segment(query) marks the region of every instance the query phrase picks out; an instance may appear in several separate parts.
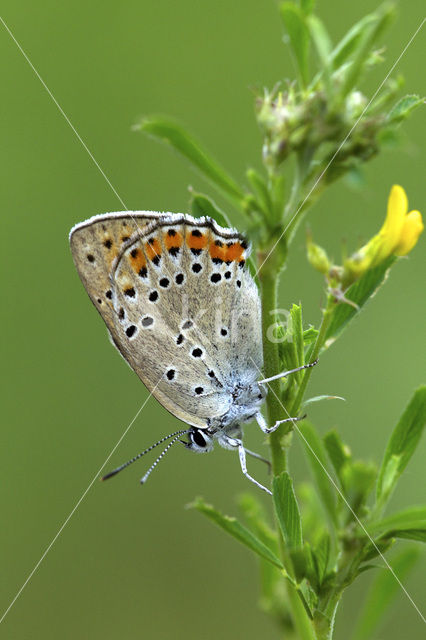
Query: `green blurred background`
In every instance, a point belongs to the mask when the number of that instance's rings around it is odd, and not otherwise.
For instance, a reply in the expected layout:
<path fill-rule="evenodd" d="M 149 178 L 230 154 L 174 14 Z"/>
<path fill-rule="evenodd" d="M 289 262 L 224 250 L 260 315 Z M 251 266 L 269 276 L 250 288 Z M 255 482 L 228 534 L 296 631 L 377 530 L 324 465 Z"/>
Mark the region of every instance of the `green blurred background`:
<path fill-rule="evenodd" d="M 1 433 L 1 610 L 5 610 L 148 394 L 144 387 L 109 343 L 103 323 L 90 303 L 72 263 L 67 236 L 72 225 L 95 214 L 122 208 L 4 28 L 0 28 L 0 51 L 3 95 L 0 105 L 3 280 L 3 421 Z M 251 86 L 271 85 L 294 72 L 274 2 L 255 0 L 82 2 L 3 1 L 5 20 L 129 208 L 187 211 L 189 184 L 212 193 L 181 159 L 129 129 L 139 115 L 155 112 L 178 117 L 240 181 L 249 164 L 259 166 L 260 136 L 254 121 Z M 195 456 L 177 447 L 143 488 L 137 483 L 150 461 L 143 461 L 110 483 L 94 485 L 0 627 L 1 639 L 224 638 L 279 638 L 276 628 L 257 608 L 257 567 L 247 552 L 185 506 L 197 493 L 229 513 L 236 513 L 235 495 L 249 488 L 235 456 L 219 449 L 209 456 Z M 313 406 L 309 415 L 323 431 L 337 426 L 356 455 L 378 461 L 390 432 L 415 387 L 421 382 L 425 309 L 424 237 L 411 256 L 396 266 L 389 281 L 364 314 L 322 360 L 313 377 L 310 395 L 326 393 L 344 396 L 348 402 Z M 419 110 L 405 126 L 402 147 L 382 155 L 366 167 L 366 187 L 357 192 L 340 183 L 330 189 L 309 216 L 315 239 L 338 257 L 341 238 L 347 238 L 353 247 L 380 227 L 390 186 L 397 181 L 406 188 L 412 208 L 424 209 L 424 116 Z M 282 284 L 282 306 L 302 301 L 306 323 L 319 320 L 323 281 L 306 263 L 303 228 L 299 230 Z M 157 402 L 151 399 L 108 464 L 108 470 L 180 426 Z M 422 3 L 413 0 L 400 4 L 399 19 L 387 35 L 387 63 L 374 71 L 367 88 L 373 92 L 422 20 Z M 423 622 L 402 592 L 377 638 L 420 638 Z M 320 2 L 319 12 L 336 40 L 355 21 L 378 4 L 364 0 L 356 2 Z M 417 451 L 393 498 L 392 507 L 422 502 L 424 495 L 424 445 Z M 406 92 L 425 92 L 424 72 L 425 33 L 420 33 L 397 67 L 406 76 Z M 337 619 L 336 640 L 347 639 L 370 578 L 368 573 L 347 593 Z M 424 599 L 421 581 L 424 561 L 405 583 L 419 607 Z M 292 456 L 292 471 L 300 481 L 308 472 L 297 441 Z M 250 446 L 262 449 L 262 438 L 253 425 L 247 435 Z M 264 470 L 252 462 L 252 472 L 265 481 Z"/>

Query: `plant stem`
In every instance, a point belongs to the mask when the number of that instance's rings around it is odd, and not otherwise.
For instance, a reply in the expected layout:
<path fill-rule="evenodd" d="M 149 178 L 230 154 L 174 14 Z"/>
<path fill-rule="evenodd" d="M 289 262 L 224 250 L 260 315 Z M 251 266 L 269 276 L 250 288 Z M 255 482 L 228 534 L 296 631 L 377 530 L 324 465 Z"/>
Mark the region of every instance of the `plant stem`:
<path fill-rule="evenodd" d="M 265 377 L 270 377 L 279 372 L 280 363 L 279 361 L 278 344 L 270 340 L 268 336 L 268 330 L 276 321 L 277 295 L 278 282 L 279 278 L 278 274 L 273 272 L 269 266 L 265 266 L 259 273 L 259 277 L 262 288 L 262 323 L 263 341 L 264 371 Z M 282 435 L 278 430 L 270 435 L 270 442 L 273 474 L 278 475 L 283 471 L 287 469 L 287 454 L 281 443 Z M 278 400 L 280 392 L 279 389 L 279 379 L 270 383 L 271 388 L 266 398 L 266 404 L 268 423 L 271 425 L 281 418 L 282 409 Z"/>
<path fill-rule="evenodd" d="M 323 312 L 323 316 L 321 326 L 311 354 L 311 363 L 317 359 L 324 344 L 328 328 L 330 324 L 334 311 L 336 303 L 332 295 L 328 295 L 326 307 Z M 310 368 L 305 370 L 297 395 L 292 406 L 290 414 L 294 416 L 299 412 L 313 368 Z"/>
<path fill-rule="evenodd" d="M 262 290 L 262 319 L 264 362 L 264 372 L 266 377 L 274 375 L 279 371 L 280 363 L 277 343 L 270 341 L 268 334 L 269 328 L 276 322 L 277 296 L 278 283 L 279 279 L 278 272 L 271 268 L 265 267 L 259 274 Z M 301 640 L 316 640 L 316 636 L 310 619 L 302 603 L 295 587 L 286 581 L 287 592 L 294 626 Z M 282 442 L 283 434 L 278 430 L 269 436 L 270 442 L 273 474 L 278 475 L 287 468 L 287 451 Z M 274 424 L 282 415 L 282 408 L 279 401 L 279 381 L 274 381 L 270 384 L 276 395 L 271 390 L 266 399 L 267 416 L 270 424 Z M 284 541 L 279 531 L 280 548 L 283 564 L 292 576 L 293 570 L 291 561 L 288 557 Z"/>

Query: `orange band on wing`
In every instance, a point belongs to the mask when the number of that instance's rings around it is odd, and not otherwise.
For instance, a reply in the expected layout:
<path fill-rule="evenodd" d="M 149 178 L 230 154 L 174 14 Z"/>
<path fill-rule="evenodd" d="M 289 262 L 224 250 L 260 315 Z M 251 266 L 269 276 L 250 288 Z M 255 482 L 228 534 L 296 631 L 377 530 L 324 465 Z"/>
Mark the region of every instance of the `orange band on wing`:
<path fill-rule="evenodd" d="M 167 250 L 169 250 L 175 248 L 180 248 L 183 242 L 183 238 L 181 234 L 178 232 L 174 232 L 172 236 L 168 233 L 164 234 L 164 243 Z"/>
<path fill-rule="evenodd" d="M 213 259 L 217 259 L 225 261 L 226 259 L 226 251 L 227 247 L 223 245 L 224 244 L 220 241 L 212 241 L 210 244 L 209 249 L 209 253 L 211 258 Z"/>
<path fill-rule="evenodd" d="M 239 241 L 231 244 L 225 247 L 225 258 L 224 258 L 226 262 L 231 261 L 239 260 L 243 259 L 244 255 L 244 248 Z"/>
<path fill-rule="evenodd" d="M 187 246 L 191 249 L 203 249 L 207 246 L 208 242 L 207 235 L 200 232 L 198 230 L 187 233 L 186 240 Z"/>
<path fill-rule="evenodd" d="M 155 238 L 152 238 L 146 243 L 145 248 L 146 253 L 148 258 L 151 260 L 157 256 L 161 256 L 162 251 L 160 242 Z"/>
<path fill-rule="evenodd" d="M 142 268 L 146 267 L 146 262 L 145 257 L 142 250 L 137 248 L 131 250 L 129 255 L 131 264 L 133 269 L 138 273 Z"/>

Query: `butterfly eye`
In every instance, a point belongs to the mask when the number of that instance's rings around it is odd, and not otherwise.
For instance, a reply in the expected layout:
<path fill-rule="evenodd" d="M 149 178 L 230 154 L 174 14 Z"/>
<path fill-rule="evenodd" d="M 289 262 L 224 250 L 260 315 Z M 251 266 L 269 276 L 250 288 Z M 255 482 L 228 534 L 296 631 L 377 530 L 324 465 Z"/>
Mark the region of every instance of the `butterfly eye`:
<path fill-rule="evenodd" d="M 193 430 L 190 434 L 191 441 L 196 445 L 201 448 L 207 447 L 206 446 L 206 441 L 204 437 L 200 431 L 198 430 Z"/>

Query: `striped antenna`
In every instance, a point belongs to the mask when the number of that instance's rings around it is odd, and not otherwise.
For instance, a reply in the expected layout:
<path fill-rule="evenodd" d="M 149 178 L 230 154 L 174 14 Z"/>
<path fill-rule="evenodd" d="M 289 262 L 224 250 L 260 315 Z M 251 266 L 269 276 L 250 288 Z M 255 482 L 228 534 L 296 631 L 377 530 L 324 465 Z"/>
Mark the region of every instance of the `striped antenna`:
<path fill-rule="evenodd" d="M 145 474 L 140 480 L 141 484 L 144 484 L 153 470 L 154 470 L 157 465 L 163 457 L 172 446 L 174 444 L 178 441 L 182 433 L 179 433 L 179 435 L 176 435 L 161 453 L 149 469 Z M 187 434 L 187 431 L 182 432 Z"/>
<path fill-rule="evenodd" d="M 280 373 L 265 379 L 261 380 L 258 381 L 258 384 L 265 384 L 274 380 L 286 377 L 289 375 L 305 369 L 310 368 L 314 366 L 318 363 L 318 359 L 317 359 L 311 363 L 307 364 L 304 365 L 291 370 Z"/>
<path fill-rule="evenodd" d="M 175 432 L 164 437 L 151 446 L 128 461 L 105 475 L 101 478 L 102 482 L 114 476 L 153 449 L 167 440 L 171 438 L 175 438 L 169 445 L 166 450 L 181 436 L 188 433 L 188 429 Z M 165 452 L 163 452 L 160 457 L 161 458 Z M 158 459 L 154 464 L 154 467 L 157 463 Z"/>

